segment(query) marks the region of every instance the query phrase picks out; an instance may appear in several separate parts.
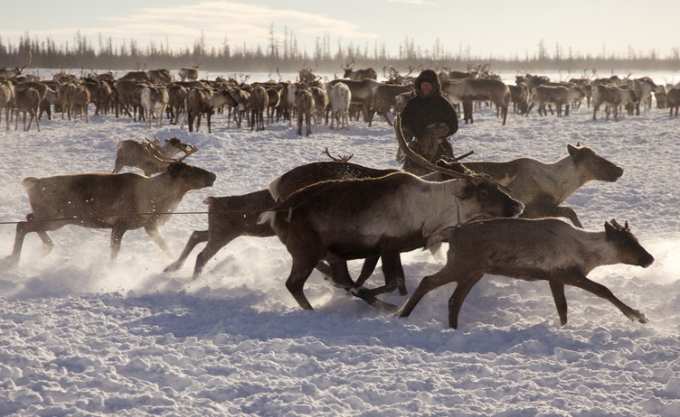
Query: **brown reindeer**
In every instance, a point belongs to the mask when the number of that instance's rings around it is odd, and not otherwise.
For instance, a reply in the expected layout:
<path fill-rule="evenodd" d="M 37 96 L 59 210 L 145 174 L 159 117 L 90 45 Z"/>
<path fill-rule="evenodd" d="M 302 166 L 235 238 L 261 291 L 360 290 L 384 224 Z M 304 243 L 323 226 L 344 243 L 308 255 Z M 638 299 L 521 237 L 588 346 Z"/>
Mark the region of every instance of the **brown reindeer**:
<path fill-rule="evenodd" d="M 264 130 L 265 128 L 264 114 L 268 106 L 269 100 L 268 94 L 264 87 L 260 86 L 255 86 L 251 91 L 247 106 L 250 112 L 250 126 L 251 130 Z"/>
<path fill-rule="evenodd" d="M 209 134 L 212 132 L 211 118 L 216 109 L 225 105 L 235 106 L 236 104 L 228 90 L 222 89 L 215 91 L 205 88 L 191 88 L 188 93 L 186 98 L 187 118 L 190 133 L 194 130 L 194 120 L 196 132 L 200 129 L 201 116 L 205 114 L 206 116 Z"/>
<path fill-rule="evenodd" d="M 302 309 L 313 309 L 303 293 L 304 285 L 311 272 L 322 259 L 343 261 L 396 253 L 421 247 L 433 235 L 447 227 L 480 218 L 518 215 L 522 210 L 522 204 L 511 198 L 492 183 L 480 177 L 467 177 L 441 182 L 425 181 L 411 174 L 396 172 L 380 178 L 320 182 L 297 191 L 262 216 L 262 221 L 269 222 L 293 258 L 292 267 L 286 286 Z M 373 295 L 383 292 L 383 288 L 365 291 Z M 391 256 L 382 260 L 387 261 L 398 259 Z"/>
<path fill-rule="evenodd" d="M 442 232 L 440 238 L 450 243 L 446 266 L 435 274 L 424 278 L 411 297 L 397 313 L 402 317 L 408 316 L 422 297 L 430 291 L 448 283 L 456 282 L 457 286 L 449 302 L 449 326 L 457 329 L 459 313 L 464 300 L 474 285 L 487 273 L 525 280 L 545 280 L 549 282 L 553 298 L 563 325 L 567 323 L 567 304 L 564 292 L 565 285 L 575 286 L 611 302 L 629 319 L 644 323 L 648 321 L 642 313 L 629 307 L 621 301 L 606 287 L 587 278 L 588 273 L 598 266 L 606 265 L 623 264 L 647 267 L 655 260 L 640 244 L 627 226 L 621 227 L 615 220 L 605 223 L 605 232 L 591 232 L 575 228 L 557 219 L 494 219 L 465 225 Z"/>
<path fill-rule="evenodd" d="M 305 121 L 306 129 L 306 136 L 311 135 L 311 122 L 312 114 L 315 108 L 315 102 L 312 93 L 307 89 L 298 87 L 295 92 L 295 107 L 297 114 L 298 135 L 302 136 L 302 130 L 303 120 Z"/>
<path fill-rule="evenodd" d="M 326 117 L 327 111 L 329 107 L 329 98 L 326 90 L 320 87 L 314 86 L 310 88 L 314 101 L 314 110 L 313 115 L 317 125 L 322 125 L 325 119 L 326 123 L 328 122 L 328 118 Z"/>
<path fill-rule="evenodd" d="M 187 157 L 194 153 L 198 150 L 195 146 L 183 143 L 177 138 L 165 139 L 165 145 L 161 146 L 160 142 L 156 140 L 151 141 L 147 140 L 141 143 L 133 140 L 125 140 L 120 142 L 117 146 L 117 150 L 114 169 L 112 173 L 119 173 L 124 166 L 136 167 L 142 170 L 147 177 L 160 172 L 165 171 L 170 164 L 183 161 Z M 180 153 L 185 154 L 180 158 L 175 158 Z"/>
<path fill-rule="evenodd" d="M 282 101 L 281 98 L 281 89 L 276 87 L 268 87 L 267 90 L 268 100 L 267 113 L 268 121 L 270 124 L 274 122 L 274 118 L 278 111 L 279 111 L 279 107 Z"/>
<path fill-rule="evenodd" d="M 35 88 L 31 87 L 25 88 L 17 88 L 15 91 L 14 105 L 17 113 L 15 116 L 15 130 L 18 130 L 18 113 L 23 114 L 23 130 L 26 131 L 30 130 L 33 121 L 35 120 L 37 130 L 40 131 L 38 116 L 40 106 L 41 98 L 40 92 Z M 26 117 L 27 113 L 30 117 L 28 124 L 26 126 Z"/>
<path fill-rule="evenodd" d="M 344 73 L 343 78 L 359 81 L 361 80 L 368 79 L 377 80 L 377 73 L 374 68 L 369 68 L 354 70 L 354 62 L 346 65 L 343 68 Z"/>
<path fill-rule="evenodd" d="M 46 232 L 56 230 L 66 225 L 78 225 L 83 227 L 111 229 L 111 258 L 115 259 L 119 251 L 122 238 L 126 231 L 143 227 L 152 240 L 163 250 L 167 252 L 167 246 L 158 232 L 158 227 L 166 222 L 170 217 L 167 213 L 173 211 L 188 191 L 212 186 L 216 178 L 215 174 L 199 168 L 180 163 L 172 163 L 163 173 L 150 178 L 131 173 L 117 174 L 83 174 L 24 179 L 22 183 L 27 192 L 32 211 L 25 222 L 17 224 L 13 253 L 4 262 L 5 266 L 13 266 L 19 261 L 25 236 L 29 233 L 36 232 L 49 252 L 54 244 Z"/>
<path fill-rule="evenodd" d="M 678 116 L 678 112 L 680 108 L 680 87 L 675 87 L 668 90 L 666 97 L 666 101 L 669 111 L 671 117 L 675 116 L 676 117 Z"/>

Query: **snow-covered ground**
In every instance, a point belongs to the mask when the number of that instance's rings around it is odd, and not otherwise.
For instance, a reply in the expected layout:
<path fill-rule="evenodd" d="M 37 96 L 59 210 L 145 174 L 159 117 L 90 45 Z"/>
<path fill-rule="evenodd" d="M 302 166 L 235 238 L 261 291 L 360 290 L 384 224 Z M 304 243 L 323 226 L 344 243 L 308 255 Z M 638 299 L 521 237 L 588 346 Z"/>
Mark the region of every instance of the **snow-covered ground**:
<path fill-rule="evenodd" d="M 566 154 L 566 144 L 581 142 L 624 167 L 624 176 L 616 183 L 590 183 L 569 199 L 588 229 L 601 229 L 607 219 L 628 220 L 643 244 L 657 257 L 650 269 L 619 266 L 601 268 L 591 275 L 651 320 L 646 326 L 632 323 L 610 304 L 573 287 L 566 290 L 570 308 L 569 325 L 560 327 L 547 284 L 522 282 L 487 275 L 475 288 L 462 309 L 459 331 L 446 329 L 446 308 L 452 285 L 427 295 L 408 320 L 387 316 L 333 288 L 315 272 L 305 289 L 316 311 L 301 311 L 284 287 L 291 259 L 277 239 L 239 238 L 217 255 L 197 282 L 190 281 L 195 252 L 181 271 L 165 275 L 162 270 L 170 261 L 138 230 L 125 235 L 119 261 L 109 265 L 108 232 L 69 227 L 50 234 L 58 246 L 43 259 L 38 237 L 28 237 L 20 267 L 0 273 L 0 415 L 43 416 L 115 415 L 212 416 L 522 416 L 680 416 L 680 225 L 678 185 L 680 160 L 679 123 L 658 110 L 618 122 L 592 121 L 584 109 L 568 118 L 510 117 L 505 129 L 488 113 L 471 126 L 463 126 L 453 142 L 457 152 L 476 151 L 471 160 L 507 160 L 525 155 L 549 162 Z M 370 128 L 356 122 L 345 132 L 315 127 L 313 137 L 300 138 L 282 122 L 260 133 L 226 128 L 223 118 L 216 117 L 214 133 L 189 133 L 174 126 L 148 130 L 140 123 L 106 117 L 92 118 L 90 124 L 57 120 L 42 123 L 42 132 L 0 132 L 3 155 L 0 165 L 0 221 L 23 219 L 29 204 L 20 183 L 23 177 L 111 170 L 118 140 L 176 136 L 201 148 L 190 161 L 219 175 L 214 187 L 187 195 L 178 210 L 203 210 L 206 195 L 232 195 L 260 189 L 281 173 L 301 163 L 320 160 L 322 149 L 354 153 L 354 162 L 376 167 L 393 167 L 396 147 L 391 130 L 383 121 Z M 191 231 L 206 228 L 206 216 L 176 216 L 161 230 L 177 255 Z M 437 270 L 444 260 L 422 251 L 403 257 L 411 291 L 423 276 Z M 11 251 L 15 228 L 0 225 L 0 257 Z M 385 299 L 398 304 L 402 299 L 393 294 Z M 359 263 L 351 263 L 352 273 L 358 273 Z"/>

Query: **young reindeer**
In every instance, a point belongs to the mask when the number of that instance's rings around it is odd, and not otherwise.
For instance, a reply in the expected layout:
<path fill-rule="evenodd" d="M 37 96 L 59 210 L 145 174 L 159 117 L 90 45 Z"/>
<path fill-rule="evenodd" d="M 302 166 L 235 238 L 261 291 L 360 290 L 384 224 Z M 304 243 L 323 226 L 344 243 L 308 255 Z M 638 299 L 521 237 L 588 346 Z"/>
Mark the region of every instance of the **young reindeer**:
<path fill-rule="evenodd" d="M 629 307 L 621 301 L 606 287 L 587 278 L 588 273 L 598 266 L 619 264 L 636 265 L 645 268 L 652 264 L 655 259 L 640 244 L 630 230 L 627 223 L 623 227 L 614 220 L 604 223 L 605 232 L 591 232 L 575 228 L 560 220 L 548 219 L 497 219 L 473 223 L 449 229 L 440 234 L 440 238 L 450 241 L 447 263 L 444 268 L 435 274 L 424 278 L 412 296 L 397 313 L 401 317 L 408 316 L 421 298 L 431 290 L 451 282 L 457 282 L 457 286 L 449 302 L 449 326 L 457 329 L 459 312 L 465 298 L 475 284 L 487 273 L 531 281 L 546 279 L 549 283 L 562 326 L 567 323 L 567 304 L 564 292 L 564 285 L 576 286 L 611 302 L 629 319 L 644 323 L 648 321 L 642 313 Z"/>
<path fill-rule="evenodd" d="M 529 158 L 523 158 L 505 162 L 471 162 L 462 164 L 472 171 L 489 175 L 505 187 L 511 195 L 526 204 L 522 217 L 532 218 L 547 217 L 561 217 L 568 218 L 576 227 L 583 227 L 575 211 L 570 207 L 561 204 L 582 186 L 592 180 L 611 182 L 617 181 L 623 175 L 623 169 L 598 154 L 589 147 L 579 145 L 567 145 L 568 154 L 554 163 L 545 163 Z"/>

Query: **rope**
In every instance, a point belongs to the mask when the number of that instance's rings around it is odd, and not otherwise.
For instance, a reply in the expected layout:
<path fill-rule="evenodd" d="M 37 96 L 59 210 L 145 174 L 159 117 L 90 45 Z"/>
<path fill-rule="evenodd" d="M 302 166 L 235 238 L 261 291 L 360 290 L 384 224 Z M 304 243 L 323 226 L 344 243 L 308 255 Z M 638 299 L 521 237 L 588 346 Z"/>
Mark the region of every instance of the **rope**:
<path fill-rule="evenodd" d="M 26 222 L 40 223 L 49 222 L 70 221 L 77 220 L 94 219 L 104 217 L 109 215 L 100 215 L 94 216 L 83 217 L 77 216 L 46 219 L 37 219 L 17 221 L 0 221 L 0 225 L 14 225 Z M 133 212 L 128 214 L 128 216 L 147 216 L 170 215 L 202 215 L 209 214 L 209 211 L 184 211 L 182 212 Z M 240 210 L 232 209 L 234 210 L 223 209 L 213 210 L 213 212 L 224 213 L 241 213 L 245 215 L 251 213 L 261 213 L 267 211 L 288 211 L 288 209 L 282 210 L 278 210 L 271 208 L 272 209 L 256 210 Z M 110 214 L 110 216 L 121 216 L 117 214 Z"/>

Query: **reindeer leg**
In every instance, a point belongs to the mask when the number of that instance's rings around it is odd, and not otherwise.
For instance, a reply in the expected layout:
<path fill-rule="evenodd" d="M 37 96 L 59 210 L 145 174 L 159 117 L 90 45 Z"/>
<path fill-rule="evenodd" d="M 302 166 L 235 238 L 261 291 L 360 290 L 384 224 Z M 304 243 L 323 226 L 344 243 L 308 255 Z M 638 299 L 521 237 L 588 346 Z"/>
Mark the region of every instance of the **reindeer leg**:
<path fill-rule="evenodd" d="M 195 279 L 201 274 L 206 263 L 222 248 L 242 233 L 233 231 L 221 236 L 208 235 L 208 242 L 204 249 L 199 253 L 196 259 L 193 275 L 193 279 Z M 201 239 L 205 236 L 198 236 L 197 239 Z M 187 245 L 188 248 L 189 243 Z"/>
<path fill-rule="evenodd" d="M 483 275 L 482 273 L 471 273 L 473 274 L 466 275 L 463 280 L 459 280 L 456 288 L 453 294 L 449 300 L 449 327 L 456 329 L 458 326 L 458 318 L 460 310 L 465 299 L 474 285 L 480 280 Z"/>
<path fill-rule="evenodd" d="M 115 261 L 119 253 L 123 236 L 127 230 L 126 226 L 122 224 L 117 224 L 113 226 L 111 234 L 111 253 L 110 257 L 111 261 Z"/>
<path fill-rule="evenodd" d="M 302 257 L 294 257 L 291 271 L 286 283 L 286 287 L 293 296 L 301 308 L 308 310 L 313 310 L 313 308 L 305 296 L 303 289 L 305 283 L 318 261 L 317 257 L 306 256 Z"/>
<path fill-rule="evenodd" d="M 169 249 L 165 241 L 160 234 L 158 228 L 157 224 L 153 223 L 144 226 L 145 231 L 152 240 L 166 255 L 171 256 Z"/>
<path fill-rule="evenodd" d="M 637 310 L 631 308 L 620 300 L 605 286 L 589 279 L 584 275 L 578 272 L 572 272 L 560 277 L 563 284 L 571 285 L 585 290 L 599 297 L 606 299 L 616 306 L 625 316 L 632 320 L 636 320 L 644 324 L 648 321 L 644 314 Z"/>
<path fill-rule="evenodd" d="M 567 303 L 566 298 L 564 292 L 564 284 L 556 281 L 550 280 L 549 283 L 552 294 L 559 316 L 561 324 L 564 325 L 567 323 Z"/>
<path fill-rule="evenodd" d="M 454 282 L 455 278 L 455 267 L 447 265 L 439 271 L 433 275 L 427 276 L 421 280 L 418 286 L 411 296 L 403 306 L 399 308 L 397 315 L 400 317 L 408 317 L 419 302 L 426 294 L 435 289 L 449 283 Z"/>
<path fill-rule="evenodd" d="M 165 268 L 163 272 L 172 272 L 176 271 L 181 268 L 184 263 L 186 259 L 195 247 L 197 244 L 208 241 L 209 237 L 209 231 L 207 230 L 205 231 L 194 231 L 191 235 L 185 247 L 177 260 Z"/>
<path fill-rule="evenodd" d="M 366 280 L 371 276 L 374 271 L 378 261 L 380 257 L 378 256 L 374 256 L 365 259 L 362 268 L 361 272 L 355 284 L 356 287 L 362 287 Z"/>
<path fill-rule="evenodd" d="M 10 268 L 15 266 L 18 264 L 21 254 L 24 241 L 27 234 L 33 231 L 34 224 L 29 221 L 25 222 L 21 222 L 17 224 L 14 244 L 12 254 L 5 258 L 0 265 L 6 268 Z"/>
<path fill-rule="evenodd" d="M 37 231 L 37 233 L 43 243 L 43 256 L 47 256 L 52 250 L 54 246 L 53 242 L 49 236 L 45 231 Z"/>

